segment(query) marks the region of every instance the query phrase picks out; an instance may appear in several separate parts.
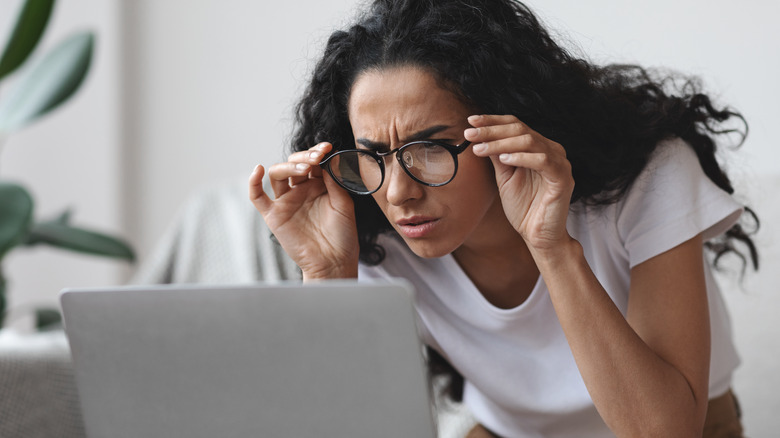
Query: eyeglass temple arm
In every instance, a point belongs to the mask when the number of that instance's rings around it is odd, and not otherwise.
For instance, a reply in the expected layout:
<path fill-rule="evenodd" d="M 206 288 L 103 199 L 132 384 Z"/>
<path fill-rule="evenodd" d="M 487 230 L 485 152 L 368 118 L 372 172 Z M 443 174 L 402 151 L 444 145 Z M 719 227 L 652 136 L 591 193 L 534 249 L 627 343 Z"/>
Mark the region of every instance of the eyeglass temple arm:
<path fill-rule="evenodd" d="M 471 143 L 469 140 L 463 140 L 465 141 L 456 146 L 457 152 L 459 153 L 465 150 Z"/>

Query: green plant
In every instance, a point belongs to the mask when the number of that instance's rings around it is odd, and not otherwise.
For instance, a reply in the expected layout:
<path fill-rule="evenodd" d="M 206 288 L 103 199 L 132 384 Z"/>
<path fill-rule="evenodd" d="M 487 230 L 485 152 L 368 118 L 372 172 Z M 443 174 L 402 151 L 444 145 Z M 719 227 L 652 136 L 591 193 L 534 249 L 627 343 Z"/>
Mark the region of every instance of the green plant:
<path fill-rule="evenodd" d="M 43 56 L 37 63 L 20 71 L 13 89 L 6 95 L 0 95 L 0 144 L 9 133 L 30 123 L 68 100 L 81 85 L 90 67 L 94 43 L 93 32 L 79 32 L 70 36 Z M 132 261 L 135 255 L 129 245 L 120 239 L 71 225 L 71 214 L 69 210 L 50 220 L 38 221 L 34 219 L 34 201 L 28 190 L 18 183 L 0 180 L 0 328 L 6 315 L 6 291 L 7 283 L 2 271 L 2 261 L 11 250 L 18 247 L 44 244 L 68 250 Z M 16 22 L 0 58 L 0 82 L 28 61 L 46 28 L 54 6 L 54 0 L 26 0 L 21 9 Z M 38 309 L 39 326 L 42 319 L 51 320 L 51 309 Z"/>

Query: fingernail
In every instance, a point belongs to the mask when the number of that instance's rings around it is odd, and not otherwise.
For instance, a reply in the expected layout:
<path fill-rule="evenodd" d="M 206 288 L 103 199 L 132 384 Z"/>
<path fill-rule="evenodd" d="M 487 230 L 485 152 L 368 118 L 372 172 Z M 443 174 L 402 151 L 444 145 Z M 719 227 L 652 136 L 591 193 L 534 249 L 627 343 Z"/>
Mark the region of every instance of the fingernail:
<path fill-rule="evenodd" d="M 310 158 L 314 159 L 319 157 L 320 153 L 321 152 L 315 151 L 309 153 L 309 158 Z"/>
<path fill-rule="evenodd" d="M 303 171 L 308 169 L 309 167 L 309 165 L 304 163 L 299 163 L 295 165 L 296 169 L 296 170 Z"/>
<path fill-rule="evenodd" d="M 473 151 L 476 153 L 481 153 L 486 151 L 487 147 L 488 146 L 484 143 L 480 143 L 473 145 Z"/>
<path fill-rule="evenodd" d="M 479 120 L 482 116 L 480 115 L 470 115 L 467 120 L 470 122 Z"/>
<path fill-rule="evenodd" d="M 469 137 L 473 138 L 477 136 L 478 134 L 478 130 L 474 128 L 469 128 L 464 131 L 464 135 L 468 138 Z"/>
<path fill-rule="evenodd" d="M 510 154 L 503 153 L 505 154 L 499 154 L 499 159 L 501 162 L 505 162 L 510 160 Z"/>

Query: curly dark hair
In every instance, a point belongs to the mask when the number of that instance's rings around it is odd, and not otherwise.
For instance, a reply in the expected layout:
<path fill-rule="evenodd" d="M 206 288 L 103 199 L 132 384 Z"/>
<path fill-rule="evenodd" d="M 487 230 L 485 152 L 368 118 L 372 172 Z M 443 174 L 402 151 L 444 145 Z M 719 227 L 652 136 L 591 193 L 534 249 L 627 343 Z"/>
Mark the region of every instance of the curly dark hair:
<path fill-rule="evenodd" d="M 409 65 L 423 68 L 432 73 L 442 86 L 456 94 L 466 105 L 485 114 L 511 114 L 547 138 L 564 145 L 576 183 L 571 201 L 594 205 L 610 204 L 620 199 L 647 163 L 652 152 L 662 140 L 677 137 L 688 143 L 694 150 L 706 175 L 721 189 L 733 194 L 732 184 L 716 158 L 716 144 L 737 134 L 740 146 L 748 132 L 744 117 L 729 108 L 717 108 L 695 78 L 629 65 L 597 65 L 573 55 L 556 42 L 527 5 L 511 0 L 374 0 L 350 28 L 332 33 L 296 111 L 296 126 L 291 144 L 294 151 L 304 150 L 324 140 L 332 143 L 336 149 L 353 148 L 355 144 L 347 112 L 347 104 L 353 82 L 362 71 Z M 375 243 L 378 235 L 392 228 L 371 196 L 354 196 L 362 262 L 377 265 L 384 258 L 384 250 Z M 718 240 L 706 243 L 716 262 L 723 254 L 735 254 L 747 263 L 746 251 L 755 270 L 758 266 L 758 254 L 744 223 L 737 223 Z M 751 209 L 742 219 L 755 229 L 759 221 Z M 734 121 L 741 123 L 742 129 L 730 128 Z"/>
<path fill-rule="evenodd" d="M 716 136 L 735 133 L 722 125 L 734 117 L 743 123 L 740 145 L 748 131 L 742 116 L 731 109 L 717 109 L 696 80 L 630 65 L 597 66 L 575 57 L 556 43 L 531 10 L 520 2 L 509 0 L 376 0 L 349 30 L 334 32 L 327 42 L 324 54 L 315 67 L 312 79 L 296 107 L 296 127 L 291 145 L 294 151 L 304 150 L 324 140 L 332 143 L 336 149 L 354 148 L 354 140 L 347 112 L 347 103 L 353 82 L 362 71 L 408 65 L 424 67 L 468 105 L 486 114 L 512 114 L 541 134 L 563 145 L 571 163 L 575 185 L 572 201 L 596 205 L 618 201 L 644 167 L 660 140 L 679 136 L 694 149 L 706 175 L 727 193 L 734 193 L 733 186 L 716 159 Z M 371 196 L 354 196 L 362 261 L 373 265 L 382 261 L 385 252 L 376 243 L 376 236 L 392 228 Z M 718 241 L 707 243 L 717 258 L 731 252 L 746 260 L 734 243 L 743 243 L 755 268 L 759 265 L 756 249 L 742 224 L 737 224 Z M 755 214 L 748 209 L 751 227 L 758 226 Z"/>

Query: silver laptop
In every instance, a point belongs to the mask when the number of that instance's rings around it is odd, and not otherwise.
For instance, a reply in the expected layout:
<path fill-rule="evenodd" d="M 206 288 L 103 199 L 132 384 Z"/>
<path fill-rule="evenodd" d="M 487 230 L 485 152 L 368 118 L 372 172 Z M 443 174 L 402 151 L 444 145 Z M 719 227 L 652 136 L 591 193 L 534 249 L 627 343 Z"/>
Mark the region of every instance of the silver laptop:
<path fill-rule="evenodd" d="M 435 437 L 428 383 L 409 288 L 403 283 L 372 284 L 325 282 L 314 285 L 282 284 L 233 287 L 174 286 L 65 290 L 60 295 L 67 336 L 70 342 L 88 438 L 223 437 L 302 438 Z"/>

